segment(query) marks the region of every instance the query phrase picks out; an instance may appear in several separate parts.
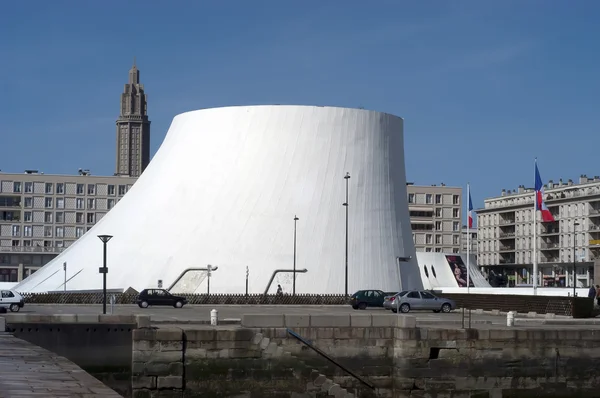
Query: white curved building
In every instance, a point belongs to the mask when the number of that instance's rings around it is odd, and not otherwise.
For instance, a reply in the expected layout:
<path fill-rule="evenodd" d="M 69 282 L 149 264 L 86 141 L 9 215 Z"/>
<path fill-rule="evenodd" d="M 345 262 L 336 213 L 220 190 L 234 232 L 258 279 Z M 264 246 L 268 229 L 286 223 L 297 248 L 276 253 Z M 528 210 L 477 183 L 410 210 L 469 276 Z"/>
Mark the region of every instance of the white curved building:
<path fill-rule="evenodd" d="M 176 116 L 161 147 L 143 174 L 121 201 L 94 227 L 59 256 L 15 287 L 20 292 L 41 292 L 63 290 L 65 275 L 62 263 L 67 262 L 67 291 L 102 289 L 102 243 L 97 236 L 103 234 L 114 235 L 107 247 L 108 289 L 119 289 L 156 287 L 159 279 L 167 288 L 188 268 L 218 267 L 210 279 L 210 293 L 245 293 L 247 266 L 249 293 L 263 293 L 276 269 L 292 270 L 294 261 L 294 216 L 298 217 L 296 267 L 308 271 L 297 274 L 296 293 L 343 293 L 345 274 L 345 174 L 349 172 L 349 291 L 372 288 L 390 291 L 402 288 L 422 288 L 411 232 L 407 202 L 403 140 L 403 119 L 392 115 L 366 110 L 310 106 L 240 106 L 193 111 Z M 208 290 L 207 271 L 188 273 L 172 290 L 203 293 Z M 286 294 L 292 291 L 292 273 L 279 273 L 268 292 L 274 293 L 279 282 Z"/>

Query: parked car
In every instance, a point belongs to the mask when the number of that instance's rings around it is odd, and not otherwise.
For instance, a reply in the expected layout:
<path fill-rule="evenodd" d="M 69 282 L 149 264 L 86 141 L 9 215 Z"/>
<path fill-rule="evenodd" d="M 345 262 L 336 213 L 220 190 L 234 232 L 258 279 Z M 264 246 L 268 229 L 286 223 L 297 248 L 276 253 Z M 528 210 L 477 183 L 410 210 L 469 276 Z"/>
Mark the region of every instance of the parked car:
<path fill-rule="evenodd" d="M 24 305 L 24 298 L 17 292 L 13 290 L 0 290 L 0 307 L 9 309 L 12 312 L 18 312 Z"/>
<path fill-rule="evenodd" d="M 357 310 L 358 309 L 364 310 L 368 307 L 383 307 L 384 299 L 385 296 L 395 294 L 392 292 L 384 292 L 380 290 L 359 290 L 350 297 L 350 303 L 353 309 Z"/>
<path fill-rule="evenodd" d="M 172 306 L 176 308 L 181 308 L 187 303 L 187 299 L 185 297 L 179 296 L 174 295 L 164 289 L 144 289 L 139 294 L 136 300 L 136 302 L 140 308 L 146 308 L 149 306 L 162 306 L 160 305 Z"/>
<path fill-rule="evenodd" d="M 398 310 L 401 312 L 406 313 L 412 310 L 431 310 L 437 313 L 441 312 L 448 313 L 455 309 L 456 309 L 456 304 L 453 300 L 440 297 L 426 291 L 403 291 L 391 297 L 385 304 L 385 308 L 392 310 L 395 314 Z"/>
<path fill-rule="evenodd" d="M 383 305 L 386 310 L 391 310 L 394 308 L 393 304 L 395 301 L 396 296 L 401 296 L 405 295 L 408 291 L 401 291 L 403 292 L 396 293 L 392 295 L 385 296 L 384 299 L 384 305 Z"/>

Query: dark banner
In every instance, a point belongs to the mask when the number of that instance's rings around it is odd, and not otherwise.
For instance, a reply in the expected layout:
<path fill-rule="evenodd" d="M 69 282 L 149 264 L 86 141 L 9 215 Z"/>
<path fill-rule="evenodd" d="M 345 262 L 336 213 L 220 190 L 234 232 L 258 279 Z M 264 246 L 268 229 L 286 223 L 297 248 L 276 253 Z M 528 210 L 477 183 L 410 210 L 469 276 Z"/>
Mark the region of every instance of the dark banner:
<path fill-rule="evenodd" d="M 446 255 L 446 258 L 459 287 L 467 287 L 467 269 L 461 257 L 457 255 Z M 469 286 L 474 288 L 473 280 L 469 279 Z"/>

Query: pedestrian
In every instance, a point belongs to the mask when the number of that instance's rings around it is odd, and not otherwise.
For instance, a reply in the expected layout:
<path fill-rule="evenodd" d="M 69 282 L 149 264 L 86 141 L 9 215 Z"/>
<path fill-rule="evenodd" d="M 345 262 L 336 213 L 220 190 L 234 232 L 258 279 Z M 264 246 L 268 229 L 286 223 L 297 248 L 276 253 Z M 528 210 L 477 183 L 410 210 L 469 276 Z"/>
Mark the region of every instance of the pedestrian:
<path fill-rule="evenodd" d="M 594 287 L 594 285 L 591 285 L 588 291 L 588 298 L 597 298 L 597 291 Z"/>
<path fill-rule="evenodd" d="M 282 285 L 278 284 L 277 292 L 277 296 L 281 296 L 283 295 L 283 291 L 281 286 Z"/>
<path fill-rule="evenodd" d="M 598 306 L 600 306 L 600 285 L 596 285 L 596 301 Z"/>

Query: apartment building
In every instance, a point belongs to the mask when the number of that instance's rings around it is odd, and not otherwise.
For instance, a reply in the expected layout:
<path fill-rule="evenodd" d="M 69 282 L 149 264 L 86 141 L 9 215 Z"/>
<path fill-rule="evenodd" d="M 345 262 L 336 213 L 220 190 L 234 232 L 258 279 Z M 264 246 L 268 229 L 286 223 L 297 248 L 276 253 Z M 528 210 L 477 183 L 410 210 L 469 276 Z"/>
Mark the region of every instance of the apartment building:
<path fill-rule="evenodd" d="M 460 253 L 467 253 L 467 245 L 470 254 L 475 256 L 477 258 L 478 249 L 477 244 L 477 227 L 475 226 L 467 230 L 467 226 L 463 224 L 462 228 L 461 239 L 461 248 Z M 470 235 L 469 239 L 467 239 L 467 235 Z"/>
<path fill-rule="evenodd" d="M 583 174 L 577 183 L 571 181 L 554 183 L 551 179 L 545 187 L 545 202 L 555 219 L 554 223 L 542 223 L 539 214 L 534 227 L 534 189 L 521 186 L 516 190 L 502 190 L 501 196 L 484 200 L 484 208 L 477 210 L 478 218 L 478 239 L 479 265 L 506 276 L 510 286 L 529 285 L 533 283 L 533 251 L 537 251 L 539 286 L 550 286 L 572 287 L 574 282 L 579 287 L 587 287 L 593 283 L 594 276 L 599 274 L 596 269 L 600 255 L 600 177 L 589 178 Z M 537 242 L 532 238 L 536 227 Z"/>
<path fill-rule="evenodd" d="M 449 187 L 444 184 L 427 186 L 419 186 L 407 183 L 408 204 L 412 230 L 416 251 L 427 252 L 459 253 L 461 246 L 462 187 Z"/>
<path fill-rule="evenodd" d="M 89 172 L 80 170 L 79 175 L 47 175 L 31 169 L 22 174 L 0 173 L 0 282 L 17 282 L 31 274 L 67 248 L 94 225 L 125 195 L 137 178 L 124 176 L 101 177 L 89 175 Z"/>

